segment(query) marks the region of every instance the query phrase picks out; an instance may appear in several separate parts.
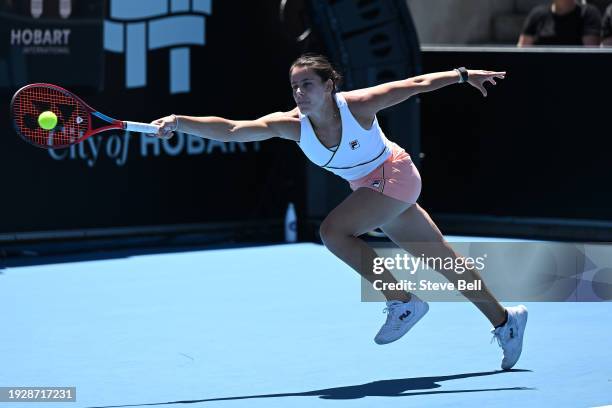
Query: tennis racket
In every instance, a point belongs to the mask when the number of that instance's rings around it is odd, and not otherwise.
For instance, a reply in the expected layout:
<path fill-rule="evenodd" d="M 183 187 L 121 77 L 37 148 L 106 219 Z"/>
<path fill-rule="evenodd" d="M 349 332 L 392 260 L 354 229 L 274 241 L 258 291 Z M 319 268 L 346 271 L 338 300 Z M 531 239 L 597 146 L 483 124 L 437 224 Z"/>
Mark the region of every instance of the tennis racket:
<path fill-rule="evenodd" d="M 65 148 L 81 142 L 94 135 L 109 130 L 124 130 L 145 133 L 157 134 L 159 126 L 149 124 L 116 120 L 93 109 L 77 96 L 70 92 L 58 86 L 44 83 L 35 83 L 23 87 L 16 92 L 11 101 L 11 111 L 15 128 L 19 136 L 26 141 L 35 146 L 47 149 L 56 149 Z M 39 118 L 43 113 L 54 118 L 50 122 L 52 127 L 43 128 L 40 123 Z"/>

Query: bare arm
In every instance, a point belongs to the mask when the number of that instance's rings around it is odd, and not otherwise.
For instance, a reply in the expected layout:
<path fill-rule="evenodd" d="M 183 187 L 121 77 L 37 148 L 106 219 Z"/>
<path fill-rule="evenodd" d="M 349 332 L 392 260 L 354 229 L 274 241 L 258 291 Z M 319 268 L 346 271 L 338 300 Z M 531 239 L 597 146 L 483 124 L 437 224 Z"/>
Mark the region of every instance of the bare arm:
<path fill-rule="evenodd" d="M 274 126 L 270 120 L 263 118 L 252 120 L 235 121 L 219 117 L 202 117 L 178 116 L 178 124 L 175 130 L 204 138 L 225 142 L 235 141 L 236 142 L 248 142 L 265 140 L 276 137 L 281 137 L 280 129 Z"/>
<path fill-rule="evenodd" d="M 518 41 L 517 46 L 520 47 L 532 46 L 535 42 L 535 38 L 532 36 L 524 34 L 521 34 Z"/>
<path fill-rule="evenodd" d="M 400 103 L 417 94 L 433 91 L 449 85 L 455 84 L 459 82 L 460 77 L 459 72 L 453 71 L 440 72 L 427 74 L 398 81 L 389 82 L 373 87 L 356 90 L 348 93 L 349 98 L 357 102 L 360 110 L 359 114 L 367 116 L 372 115 L 383 109 Z M 475 70 L 468 70 L 469 79 L 468 83 L 480 90 L 483 96 L 487 96 L 487 91 L 483 83 L 489 82 L 495 86 L 495 78 L 503 79 L 505 76 L 505 72 L 499 72 Z"/>
<path fill-rule="evenodd" d="M 208 139 L 226 142 L 248 142 L 265 140 L 276 137 L 292 140 L 299 140 L 299 132 L 294 124 L 299 121 L 293 111 L 291 112 L 276 112 L 254 120 L 232 120 L 213 116 L 199 117 L 178 115 L 171 115 L 151 122 L 161 127 L 157 136 L 161 138 L 170 138 L 175 131 L 182 132 Z"/>

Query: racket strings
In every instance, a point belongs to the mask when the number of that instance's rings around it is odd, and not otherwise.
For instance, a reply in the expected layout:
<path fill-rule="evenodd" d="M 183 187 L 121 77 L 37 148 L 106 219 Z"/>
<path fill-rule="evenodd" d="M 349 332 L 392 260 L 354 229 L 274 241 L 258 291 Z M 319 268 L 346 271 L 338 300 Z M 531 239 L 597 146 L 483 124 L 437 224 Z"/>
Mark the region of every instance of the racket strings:
<path fill-rule="evenodd" d="M 36 145 L 48 147 L 63 147 L 73 144 L 89 130 L 89 114 L 74 97 L 59 90 L 46 86 L 32 86 L 24 89 L 15 96 L 13 107 L 13 115 L 17 129 L 25 139 Z M 58 122 L 54 129 L 48 130 L 43 129 L 38 123 L 38 116 L 45 111 L 51 111 L 57 116 Z"/>

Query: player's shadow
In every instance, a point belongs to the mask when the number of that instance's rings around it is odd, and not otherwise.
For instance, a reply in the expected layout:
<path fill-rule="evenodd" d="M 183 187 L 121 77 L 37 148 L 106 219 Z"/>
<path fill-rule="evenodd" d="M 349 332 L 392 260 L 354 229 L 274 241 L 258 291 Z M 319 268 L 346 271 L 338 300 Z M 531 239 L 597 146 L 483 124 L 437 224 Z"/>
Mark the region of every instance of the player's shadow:
<path fill-rule="evenodd" d="M 441 387 L 440 382 L 467 378 L 493 375 L 511 372 L 530 372 L 530 370 L 512 370 L 508 371 L 495 371 L 432 377 L 422 377 L 376 381 L 364 384 L 315 390 L 295 393 L 268 394 L 217 398 L 193 400 L 186 400 L 126 405 L 117 405 L 91 408 L 110 408 L 180 404 L 239 400 L 248 399 L 290 397 L 299 397 L 304 396 L 343 400 L 350 399 L 358 399 L 370 396 L 395 397 L 402 397 L 431 394 L 445 394 L 502 391 L 532 390 L 535 388 L 523 387 L 515 387 L 468 389 L 451 390 L 445 391 L 440 390 L 432 391 L 407 392 L 421 390 L 434 390 Z"/>

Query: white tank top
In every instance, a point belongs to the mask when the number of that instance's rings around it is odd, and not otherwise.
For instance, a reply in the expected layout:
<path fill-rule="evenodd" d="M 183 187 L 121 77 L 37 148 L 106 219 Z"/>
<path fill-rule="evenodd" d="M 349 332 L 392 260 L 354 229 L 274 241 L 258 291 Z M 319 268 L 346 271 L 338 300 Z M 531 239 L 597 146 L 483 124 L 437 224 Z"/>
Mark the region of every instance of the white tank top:
<path fill-rule="evenodd" d="M 300 114 L 300 122 L 301 128 L 299 146 L 310 161 L 319 166 L 349 181 L 355 180 L 367 175 L 383 163 L 391 154 L 391 143 L 386 137 L 380 127 L 376 118 L 374 120 L 370 130 L 365 130 L 352 115 L 345 99 L 340 93 L 335 93 L 335 99 L 339 110 L 342 123 L 342 133 L 340 142 L 336 149 L 326 147 L 319 140 L 307 115 Z"/>

